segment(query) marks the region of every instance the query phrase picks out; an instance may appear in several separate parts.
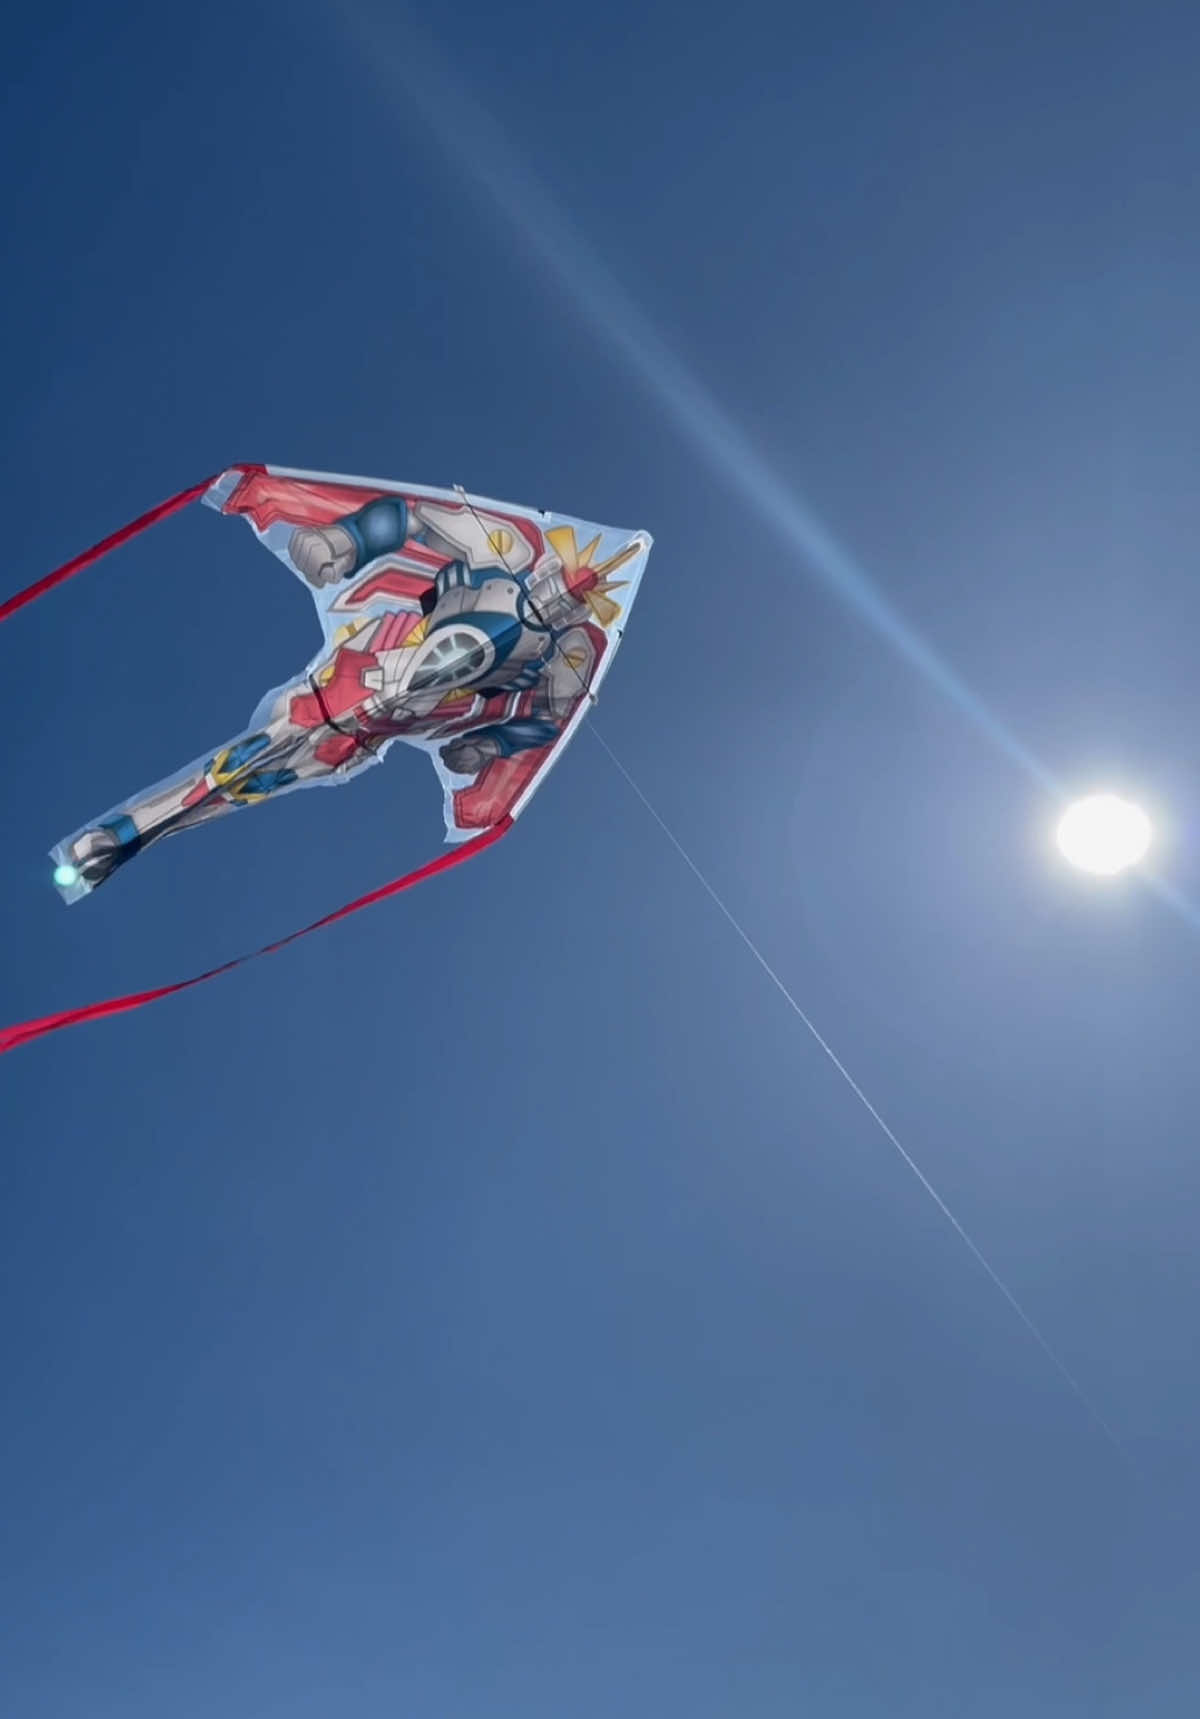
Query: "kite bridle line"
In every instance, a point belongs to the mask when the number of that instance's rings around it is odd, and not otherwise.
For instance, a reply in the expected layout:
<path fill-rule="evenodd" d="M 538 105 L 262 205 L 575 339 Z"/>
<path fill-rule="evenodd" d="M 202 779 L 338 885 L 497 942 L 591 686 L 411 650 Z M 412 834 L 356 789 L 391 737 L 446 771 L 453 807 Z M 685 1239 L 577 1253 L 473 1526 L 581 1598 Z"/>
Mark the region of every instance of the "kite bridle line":
<path fill-rule="evenodd" d="M 308 675 L 307 680 L 325 724 L 331 731 L 351 740 L 355 748 L 365 753 L 372 758 L 377 758 L 378 737 L 369 736 L 365 738 L 357 731 L 346 728 L 335 719 L 330 711 L 321 686 L 315 675 Z"/>
<path fill-rule="evenodd" d="M 529 608 L 549 638 L 554 651 L 577 680 L 583 693 L 594 708 L 598 702 L 598 695 L 594 692 L 591 682 L 586 679 L 561 646 L 556 629 L 529 593 L 520 576 L 510 565 L 503 549 L 498 543 L 493 542 L 470 496 L 461 484 L 455 483 L 453 488 L 483 533 L 486 541 L 492 544 L 506 572 L 521 588 Z"/>
<path fill-rule="evenodd" d="M 696 881 L 839 1076 L 914 1177 L 1106 1440 L 1130 1467 L 1133 1459 L 1026 1309 L 903 1144 L 897 1134 L 801 1005 L 768 959 L 601 732 L 594 718 L 589 725 L 591 734 Z M 597 698 L 564 652 L 563 660 L 575 674 L 594 705 Z M 453 486 L 482 529 L 482 521 L 461 485 Z M 548 631 L 556 650 L 560 649 L 556 635 L 530 598 L 530 606 Z M 518 579 L 500 548 L 496 550 L 511 578 Z"/>

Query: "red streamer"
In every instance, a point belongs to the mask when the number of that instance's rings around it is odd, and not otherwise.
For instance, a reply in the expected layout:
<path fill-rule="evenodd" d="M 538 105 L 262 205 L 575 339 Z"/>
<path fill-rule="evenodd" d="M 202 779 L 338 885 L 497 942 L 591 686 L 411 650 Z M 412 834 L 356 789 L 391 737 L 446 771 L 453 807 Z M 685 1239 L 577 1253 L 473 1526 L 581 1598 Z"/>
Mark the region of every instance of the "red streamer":
<path fill-rule="evenodd" d="M 0 1029 L 0 1055 L 42 1036 L 71 1026 L 140 1008 L 218 977 L 261 956 L 272 954 L 297 940 L 423 882 L 462 863 L 500 839 L 512 826 L 512 819 L 508 817 L 457 848 L 444 853 L 419 868 L 357 898 L 313 922 L 253 952 L 233 958 L 201 974 L 141 992 L 111 998 Z"/>
<path fill-rule="evenodd" d="M 0 622 L 6 620 L 18 611 L 76 575 L 113 550 L 187 506 L 204 494 L 216 480 L 215 475 L 179 492 L 51 572 L 0 605 Z M 237 469 L 249 470 L 254 468 L 242 467 Z"/>

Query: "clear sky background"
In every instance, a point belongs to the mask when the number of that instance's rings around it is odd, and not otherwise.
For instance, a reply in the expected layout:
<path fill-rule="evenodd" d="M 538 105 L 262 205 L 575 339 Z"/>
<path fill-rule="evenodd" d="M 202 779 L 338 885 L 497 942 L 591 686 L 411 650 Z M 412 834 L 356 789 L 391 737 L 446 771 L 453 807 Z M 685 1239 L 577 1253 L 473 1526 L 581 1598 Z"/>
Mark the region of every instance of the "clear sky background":
<path fill-rule="evenodd" d="M 238 458 L 450 484 L 653 532 L 650 572 L 598 716 L 603 733 L 1052 1343 L 1124 1447 L 1117 1453 L 785 1005 L 586 730 L 509 841 L 451 877 L 196 993 L 17 1052 L 1 1068 L 0 1708 L 22 1719 L 658 1718 L 1193 1716 L 1198 1701 L 1199 930 L 1133 880 L 1102 888 L 1063 871 L 1051 849 L 1052 799 L 996 742 L 1003 732 L 1070 789 L 1132 788 L 1161 820 L 1160 870 L 1200 901 L 1200 241 L 1194 4 L 986 4 L 448 4 L 413 25 L 401 8 L 218 0 L 205 8 L 25 7 L 9 21 L 5 55 L 4 592 L 15 589 L 168 493 Z M 51 842 L 241 727 L 261 693 L 307 661 L 318 634 L 305 592 L 237 525 L 196 508 L 4 627 L 2 1020 L 184 975 L 290 929 L 439 850 L 440 798 L 426 760 L 403 752 L 340 793 L 303 794 L 161 846 L 69 912 L 49 885 Z M 608 280 L 992 715 L 982 727 L 842 600 L 761 504 L 763 488 L 706 457 L 699 399 L 663 406 L 663 361 Z"/>

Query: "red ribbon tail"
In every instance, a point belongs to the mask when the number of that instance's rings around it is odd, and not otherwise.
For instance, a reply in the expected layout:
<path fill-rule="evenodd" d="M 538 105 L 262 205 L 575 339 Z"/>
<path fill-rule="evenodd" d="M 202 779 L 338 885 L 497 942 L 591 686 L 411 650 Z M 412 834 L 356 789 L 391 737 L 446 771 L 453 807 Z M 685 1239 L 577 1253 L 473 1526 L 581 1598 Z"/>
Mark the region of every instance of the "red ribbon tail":
<path fill-rule="evenodd" d="M 512 826 L 512 816 L 506 816 L 497 823 L 456 848 L 370 892 L 364 894 L 307 925 L 255 951 L 231 959 L 203 973 L 159 987 L 115 997 L 0 1028 L 0 1054 L 67 1027 L 135 1010 L 216 978 L 255 959 L 279 951 L 295 941 L 413 887 L 467 861 L 500 839 Z"/>
<path fill-rule="evenodd" d="M 172 496 L 0 604 L 0 622 L 5 621 L 20 610 L 79 573 L 118 547 L 189 505 L 204 494 L 221 474 L 215 474 Z"/>

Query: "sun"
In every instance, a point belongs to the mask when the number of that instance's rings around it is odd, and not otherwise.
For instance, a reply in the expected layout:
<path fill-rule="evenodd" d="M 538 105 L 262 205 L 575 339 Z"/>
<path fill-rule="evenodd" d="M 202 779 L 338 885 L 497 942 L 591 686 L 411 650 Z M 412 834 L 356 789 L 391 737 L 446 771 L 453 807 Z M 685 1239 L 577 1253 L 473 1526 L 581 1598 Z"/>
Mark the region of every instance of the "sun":
<path fill-rule="evenodd" d="M 1057 827 L 1057 842 L 1062 855 L 1075 867 L 1097 875 L 1112 876 L 1138 863 L 1147 852 L 1153 835 L 1149 818 L 1139 806 L 1112 794 L 1098 794 L 1078 800 L 1066 810 Z"/>

